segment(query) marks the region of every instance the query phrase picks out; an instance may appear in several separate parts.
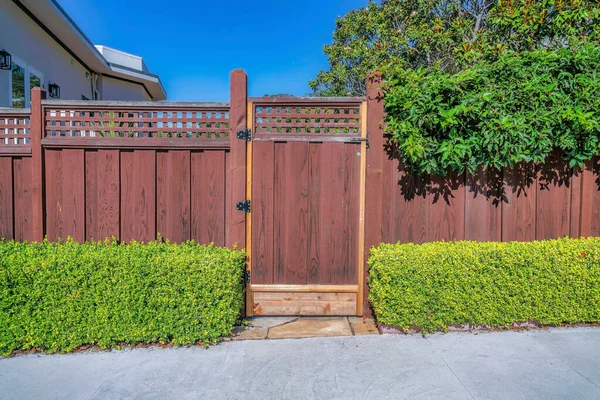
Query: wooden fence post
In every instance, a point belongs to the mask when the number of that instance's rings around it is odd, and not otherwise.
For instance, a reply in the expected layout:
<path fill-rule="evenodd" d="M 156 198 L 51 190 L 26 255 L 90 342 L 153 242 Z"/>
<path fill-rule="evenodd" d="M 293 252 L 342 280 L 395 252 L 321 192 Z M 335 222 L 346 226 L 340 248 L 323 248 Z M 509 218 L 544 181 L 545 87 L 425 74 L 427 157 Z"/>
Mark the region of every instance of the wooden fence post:
<path fill-rule="evenodd" d="M 34 88 L 31 92 L 30 138 L 32 159 L 32 179 L 31 183 L 32 193 L 32 239 L 36 242 L 41 242 L 44 238 L 44 209 L 43 194 L 44 196 L 43 151 L 41 142 L 44 132 L 44 118 L 42 106 L 42 100 L 46 98 L 46 91 L 40 88 Z"/>
<path fill-rule="evenodd" d="M 368 282 L 368 260 L 371 247 L 379 245 L 382 240 L 382 224 L 383 164 L 386 156 L 384 135 L 381 125 L 384 115 L 383 93 L 381 89 L 382 79 L 382 73 L 376 72 L 367 79 L 367 131 L 369 135 L 369 150 L 367 150 L 367 163 L 365 192 L 365 235 L 364 258 L 365 265 L 364 272 L 364 282 Z M 368 298 L 368 284 L 364 285 L 363 307 L 364 317 L 373 317 Z"/>
<path fill-rule="evenodd" d="M 229 116 L 230 122 L 229 126 L 230 146 L 229 163 L 230 185 L 229 189 L 230 193 L 228 197 L 229 201 L 228 205 L 230 218 L 228 222 L 229 234 L 226 246 L 231 247 L 237 243 L 238 248 L 245 248 L 246 236 L 246 216 L 245 212 L 236 210 L 236 203 L 246 200 L 246 150 L 247 142 L 236 137 L 238 131 L 247 129 L 247 74 L 242 70 L 234 70 L 230 76 L 230 109 Z"/>

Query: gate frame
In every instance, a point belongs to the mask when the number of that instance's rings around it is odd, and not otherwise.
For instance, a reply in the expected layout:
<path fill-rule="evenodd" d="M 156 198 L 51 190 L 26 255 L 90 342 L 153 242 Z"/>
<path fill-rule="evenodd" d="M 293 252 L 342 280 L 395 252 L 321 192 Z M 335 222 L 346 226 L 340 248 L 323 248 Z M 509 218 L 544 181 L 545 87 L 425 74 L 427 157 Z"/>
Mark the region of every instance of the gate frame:
<path fill-rule="evenodd" d="M 360 104 L 360 115 L 361 119 L 360 138 L 363 139 L 360 143 L 358 210 L 358 233 L 357 244 L 358 248 L 357 255 L 357 285 L 313 285 L 259 284 L 254 286 L 251 281 L 252 271 L 252 211 L 246 214 L 246 270 L 249 278 L 246 282 L 246 301 L 245 314 L 248 318 L 254 316 L 254 293 L 258 292 L 267 293 L 312 293 L 316 294 L 323 293 L 356 293 L 355 317 L 365 315 L 364 303 L 365 299 L 365 251 L 365 209 L 366 197 L 365 188 L 367 167 L 368 134 L 367 116 L 368 102 L 365 98 Z M 253 175 L 253 141 L 249 139 L 246 143 L 246 199 L 252 201 Z M 254 117 L 254 110 L 255 102 L 249 99 L 247 103 L 247 127 L 253 135 L 255 130 Z M 319 102 L 319 98 L 315 98 L 315 102 Z"/>

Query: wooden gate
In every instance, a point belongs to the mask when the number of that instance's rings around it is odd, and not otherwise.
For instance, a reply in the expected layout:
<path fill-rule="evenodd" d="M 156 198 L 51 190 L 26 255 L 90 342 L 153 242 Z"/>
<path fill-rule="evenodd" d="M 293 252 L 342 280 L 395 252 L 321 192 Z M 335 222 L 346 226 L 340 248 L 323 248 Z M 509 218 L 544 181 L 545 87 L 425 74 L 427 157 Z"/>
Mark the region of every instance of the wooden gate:
<path fill-rule="evenodd" d="M 249 104 L 248 117 L 251 139 L 248 144 L 248 170 L 247 193 L 251 210 L 247 219 L 247 243 L 250 277 L 247 295 L 247 315 L 363 315 L 364 192 L 366 140 L 366 104 L 360 99 L 279 99 L 254 99 Z"/>

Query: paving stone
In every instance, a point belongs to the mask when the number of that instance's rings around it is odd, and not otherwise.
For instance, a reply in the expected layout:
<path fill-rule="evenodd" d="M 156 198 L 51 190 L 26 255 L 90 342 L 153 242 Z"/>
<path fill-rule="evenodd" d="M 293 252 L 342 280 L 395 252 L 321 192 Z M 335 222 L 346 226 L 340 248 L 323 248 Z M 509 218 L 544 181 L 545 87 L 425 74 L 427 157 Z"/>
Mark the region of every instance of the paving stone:
<path fill-rule="evenodd" d="M 374 335 L 380 334 L 373 320 L 371 319 L 366 319 L 353 317 L 349 317 L 349 321 L 352 327 L 355 336 Z"/>
<path fill-rule="evenodd" d="M 236 327 L 233 332 L 234 336 L 230 339 L 235 341 L 244 340 L 259 340 L 266 339 L 268 331 L 267 328 L 254 327 Z"/>
<path fill-rule="evenodd" d="M 252 318 L 247 318 L 248 322 L 249 322 L 250 326 L 261 328 L 266 328 L 266 329 L 285 324 L 294 321 L 298 319 L 298 317 L 250 317 Z"/>
<path fill-rule="evenodd" d="M 300 318 L 296 321 L 292 322 L 269 329 L 268 338 L 272 339 L 295 338 L 322 337 L 347 336 L 352 336 L 352 332 L 346 317 L 327 317 L 325 318 Z"/>

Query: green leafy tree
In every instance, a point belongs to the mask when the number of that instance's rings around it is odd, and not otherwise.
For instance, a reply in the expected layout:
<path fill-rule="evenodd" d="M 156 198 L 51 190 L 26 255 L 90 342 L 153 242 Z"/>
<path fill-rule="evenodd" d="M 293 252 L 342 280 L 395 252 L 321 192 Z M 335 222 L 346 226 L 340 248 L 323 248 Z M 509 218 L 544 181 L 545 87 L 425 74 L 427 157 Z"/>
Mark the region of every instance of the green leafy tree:
<path fill-rule="evenodd" d="M 398 147 L 399 157 L 414 172 L 444 175 L 448 170 L 473 172 L 480 166 L 497 169 L 523 162 L 539 163 L 546 161 L 554 151 L 559 150 L 570 167 L 581 165 L 600 151 L 600 46 L 586 45 L 579 47 L 521 52 L 508 52 L 495 61 L 482 61 L 456 74 L 449 74 L 439 70 L 428 71 L 424 68 L 397 72 L 389 78 L 385 98 L 387 128 Z"/>
<path fill-rule="evenodd" d="M 453 74 L 483 59 L 494 60 L 507 51 L 527 51 L 542 48 L 548 49 L 573 46 L 582 43 L 596 42 L 600 35 L 600 7 L 597 1 L 585 0 L 385 0 L 378 3 L 371 0 L 367 7 L 352 11 L 337 20 L 332 44 L 324 46 L 324 52 L 328 58 L 329 68 L 320 72 L 309 84 L 315 95 L 324 96 L 364 95 L 366 77 L 375 70 L 386 72 L 405 69 L 434 68 Z"/>

